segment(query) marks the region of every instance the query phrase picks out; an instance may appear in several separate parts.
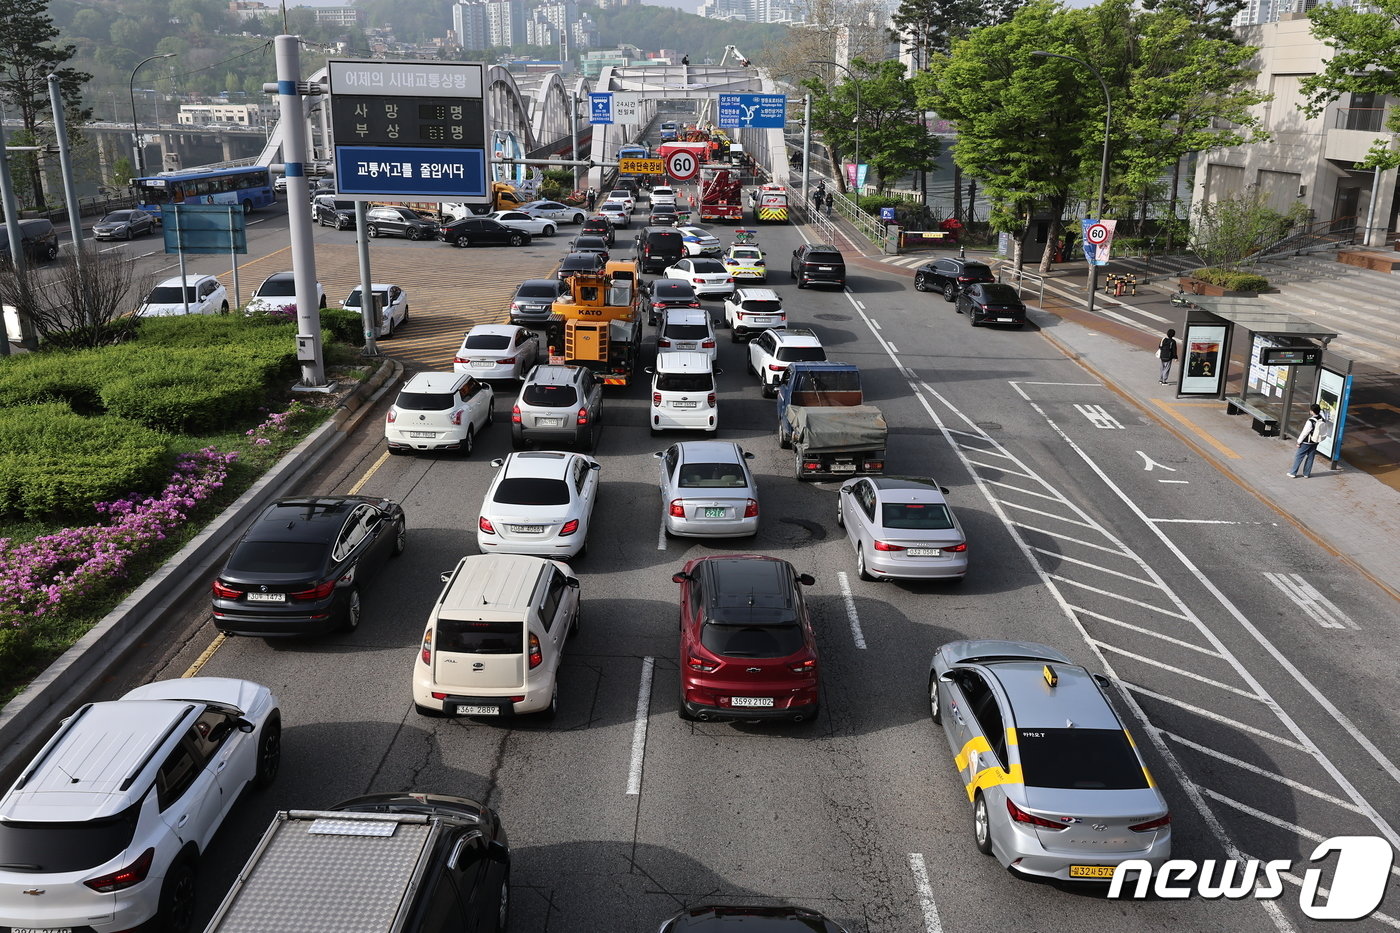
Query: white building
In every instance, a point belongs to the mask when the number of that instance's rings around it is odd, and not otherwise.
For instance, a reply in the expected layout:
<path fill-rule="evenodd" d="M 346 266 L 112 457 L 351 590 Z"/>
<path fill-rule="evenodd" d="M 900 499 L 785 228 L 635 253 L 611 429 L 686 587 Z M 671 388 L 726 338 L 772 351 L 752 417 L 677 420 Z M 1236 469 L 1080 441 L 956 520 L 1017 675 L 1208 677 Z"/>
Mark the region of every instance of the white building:
<path fill-rule="evenodd" d="M 485 0 L 469 0 L 469 2 L 458 2 L 453 5 L 453 29 L 458 45 L 464 49 L 475 50 L 483 50 L 491 47 L 487 24 Z"/>
<path fill-rule="evenodd" d="M 527 10 L 525 0 L 489 0 L 485 5 L 488 41 L 489 47 L 508 47 L 526 43 Z"/>
<path fill-rule="evenodd" d="M 215 103 L 213 104 L 188 104 L 180 106 L 177 122 L 181 125 L 233 124 L 243 126 L 258 125 L 261 106 L 254 104 L 237 104 Z"/>

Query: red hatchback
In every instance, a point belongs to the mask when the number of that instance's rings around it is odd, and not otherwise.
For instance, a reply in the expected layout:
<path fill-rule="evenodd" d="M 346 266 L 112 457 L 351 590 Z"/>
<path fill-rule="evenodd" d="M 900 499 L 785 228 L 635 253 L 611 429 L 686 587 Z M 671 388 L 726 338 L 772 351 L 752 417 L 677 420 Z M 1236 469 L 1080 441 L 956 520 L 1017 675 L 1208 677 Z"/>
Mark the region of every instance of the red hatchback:
<path fill-rule="evenodd" d="M 810 574 L 798 574 L 786 560 L 756 555 L 732 555 L 694 559 L 672 578 L 680 585 L 680 648 L 681 694 L 678 714 L 684 720 L 734 720 L 787 719 L 796 722 L 815 720 L 819 709 L 819 669 L 817 648 L 800 587 L 816 582 Z"/>

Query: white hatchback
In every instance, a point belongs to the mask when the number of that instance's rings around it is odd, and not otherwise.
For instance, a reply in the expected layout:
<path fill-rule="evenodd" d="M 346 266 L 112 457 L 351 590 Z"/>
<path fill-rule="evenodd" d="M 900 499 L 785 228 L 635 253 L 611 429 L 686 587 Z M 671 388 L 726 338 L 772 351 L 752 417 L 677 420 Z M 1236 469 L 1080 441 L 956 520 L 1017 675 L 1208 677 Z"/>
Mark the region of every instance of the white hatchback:
<path fill-rule="evenodd" d="M 499 470 L 484 498 L 479 515 L 476 539 L 482 553 L 509 553 L 535 555 L 568 561 L 583 553 L 588 545 L 586 539 L 598 492 L 600 463 L 584 454 L 557 451 L 521 451 L 491 462 Z"/>
<path fill-rule="evenodd" d="M 454 358 L 454 372 L 469 373 L 480 380 L 520 380 L 536 363 L 539 356 L 540 344 L 539 334 L 518 325 L 502 324 L 485 324 L 474 326 L 466 335 Z"/>
<path fill-rule="evenodd" d="M 714 369 L 710 357 L 699 351 L 658 352 L 656 365 L 646 370 L 653 375 L 649 424 L 652 435 L 667 429 L 695 429 L 716 432 L 718 427 L 717 394 L 714 377 L 722 371 Z"/>
<path fill-rule="evenodd" d="M 468 374 L 454 373 L 417 373 L 405 384 L 386 416 L 385 433 L 390 454 L 398 454 L 413 450 L 458 450 L 467 455 L 471 454 L 477 435 L 493 422 L 494 395 L 491 387 Z"/>
<path fill-rule="evenodd" d="M 666 310 L 658 333 L 657 342 L 658 353 L 677 351 L 697 351 L 706 355 L 713 364 L 717 357 L 717 344 L 708 309 L 675 308 Z"/>

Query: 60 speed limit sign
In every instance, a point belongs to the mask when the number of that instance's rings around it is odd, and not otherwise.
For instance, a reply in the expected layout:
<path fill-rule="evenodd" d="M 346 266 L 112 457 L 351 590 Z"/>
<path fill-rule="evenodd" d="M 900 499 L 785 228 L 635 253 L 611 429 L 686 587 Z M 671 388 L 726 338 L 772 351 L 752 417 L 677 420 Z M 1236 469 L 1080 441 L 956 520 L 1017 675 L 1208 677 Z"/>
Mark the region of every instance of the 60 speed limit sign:
<path fill-rule="evenodd" d="M 682 181 L 688 180 L 698 175 L 699 163 L 694 153 L 683 150 L 677 150 L 669 153 L 666 157 L 666 173 L 675 180 Z"/>
<path fill-rule="evenodd" d="M 1105 242 L 1109 236 L 1109 229 L 1103 224 L 1097 223 L 1089 226 L 1087 233 L 1087 237 L 1090 243 L 1097 245 Z"/>

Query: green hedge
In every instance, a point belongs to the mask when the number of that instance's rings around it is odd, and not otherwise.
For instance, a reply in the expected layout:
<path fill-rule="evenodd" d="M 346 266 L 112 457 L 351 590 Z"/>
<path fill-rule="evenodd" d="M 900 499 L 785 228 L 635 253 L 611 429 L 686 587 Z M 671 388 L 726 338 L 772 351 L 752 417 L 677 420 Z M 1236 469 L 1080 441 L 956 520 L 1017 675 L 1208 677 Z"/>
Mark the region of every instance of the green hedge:
<path fill-rule="evenodd" d="M 321 310 L 320 319 L 325 339 L 358 347 L 364 347 L 364 328 L 360 311 L 335 308 L 329 308 Z"/>
<path fill-rule="evenodd" d="M 128 420 L 109 416 L 94 419 L 73 413 L 63 401 L 14 407 L 0 411 L 0 516 L 38 520 L 76 516 L 91 519 L 93 502 L 119 498 L 134 490 L 156 488 L 175 460 L 166 435 Z"/>
<path fill-rule="evenodd" d="M 1232 291 L 1253 292 L 1264 291 L 1270 287 L 1268 279 L 1262 276 L 1223 268 L 1210 267 L 1193 270 L 1191 276 L 1202 281 L 1219 286 Z"/>

